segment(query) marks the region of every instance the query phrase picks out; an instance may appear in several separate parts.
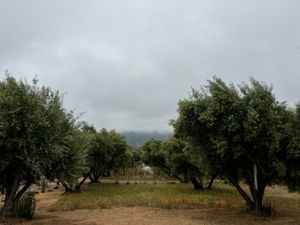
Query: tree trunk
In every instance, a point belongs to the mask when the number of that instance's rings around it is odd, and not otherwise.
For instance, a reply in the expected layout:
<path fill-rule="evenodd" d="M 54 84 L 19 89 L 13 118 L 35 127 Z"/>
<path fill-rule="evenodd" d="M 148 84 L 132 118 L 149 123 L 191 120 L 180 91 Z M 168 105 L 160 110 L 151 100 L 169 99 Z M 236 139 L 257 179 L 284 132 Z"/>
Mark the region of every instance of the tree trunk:
<path fill-rule="evenodd" d="M 78 186 L 80 187 L 83 183 L 84 185 L 84 183 L 89 176 L 89 172 L 88 174 L 84 174 L 83 180 L 80 182 L 79 182 Z"/>
<path fill-rule="evenodd" d="M 95 183 L 99 183 L 99 179 L 101 175 L 99 175 L 93 170 L 92 169 L 89 175 L 89 179 L 90 177 L 91 182 Z"/>
<path fill-rule="evenodd" d="M 229 179 L 230 182 L 236 189 L 243 198 L 245 201 L 249 209 L 252 210 L 254 209 L 254 203 L 245 191 L 242 189 L 237 181 Z"/>
<path fill-rule="evenodd" d="M 183 179 L 183 183 L 188 183 L 189 182 L 189 178 L 187 174 L 187 171 L 184 171 L 182 174 Z"/>
<path fill-rule="evenodd" d="M 100 176 L 98 176 L 94 175 L 94 179 L 93 182 L 95 183 L 99 183 L 99 180 Z"/>
<path fill-rule="evenodd" d="M 196 178 L 197 177 L 191 177 L 191 181 L 194 187 L 194 190 L 202 190 L 203 188 L 202 181 L 200 184 L 198 181 Z"/>
<path fill-rule="evenodd" d="M 88 177 L 89 177 L 91 182 L 94 182 L 94 178 L 91 173 L 90 173 Z"/>
<path fill-rule="evenodd" d="M 114 173 L 116 174 L 116 179 L 115 184 L 119 184 L 119 172 Z"/>
<path fill-rule="evenodd" d="M 255 214 L 258 215 L 260 215 L 262 210 L 263 210 L 263 198 L 266 185 L 261 183 L 258 185 L 258 189 L 256 191 L 254 184 L 253 182 L 253 184 L 249 184 L 249 187 L 252 197 L 254 201 L 253 206 L 253 210 L 255 210 Z"/>
<path fill-rule="evenodd" d="M 21 190 L 17 193 L 16 194 L 15 198 L 14 199 L 14 211 L 15 211 L 18 205 L 19 200 L 22 196 L 28 189 L 31 185 L 33 181 L 33 179 L 28 179 L 26 182 L 26 183 Z"/>
<path fill-rule="evenodd" d="M 217 176 L 218 175 L 213 175 L 210 179 L 209 183 L 208 184 L 207 189 L 211 190 L 212 188 L 213 183 L 215 179 Z"/>
<path fill-rule="evenodd" d="M 5 195 L 5 200 L 3 208 L 1 213 L 2 213 L 3 216 L 14 216 L 15 214 L 15 209 L 14 207 L 16 206 L 15 201 L 15 197 L 20 184 L 21 179 L 21 175 L 18 173 L 17 173 L 14 179 L 11 187 L 6 188 L 6 192 L 10 193 Z"/>
<path fill-rule="evenodd" d="M 265 190 L 266 185 L 262 185 L 258 187 L 257 199 L 259 200 L 257 200 L 259 205 L 262 206 L 263 200 L 263 198 Z"/>
<path fill-rule="evenodd" d="M 74 189 L 74 192 L 76 192 L 80 193 L 81 191 L 81 189 L 82 183 L 83 185 L 86 180 L 90 175 L 90 173 L 86 173 L 88 174 L 84 174 L 83 180 L 78 183 L 77 184 Z"/>

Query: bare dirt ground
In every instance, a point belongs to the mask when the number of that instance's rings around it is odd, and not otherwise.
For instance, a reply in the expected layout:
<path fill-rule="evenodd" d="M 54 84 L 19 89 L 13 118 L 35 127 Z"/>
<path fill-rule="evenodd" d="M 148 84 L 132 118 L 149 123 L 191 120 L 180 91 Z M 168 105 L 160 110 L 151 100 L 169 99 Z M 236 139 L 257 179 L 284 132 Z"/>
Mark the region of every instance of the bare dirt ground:
<path fill-rule="evenodd" d="M 165 209 L 138 207 L 120 207 L 107 209 L 87 210 L 78 210 L 62 212 L 49 212 L 49 208 L 55 203 L 62 192 L 60 191 L 55 191 L 37 195 L 37 207 L 36 214 L 33 220 L 29 221 L 21 219 L 14 219 L 1 224 L 6 225 L 16 224 L 29 225 L 214 225 L 218 224 L 231 225 L 255 225 L 259 224 L 264 225 L 300 225 L 300 210 L 297 209 L 293 210 L 289 209 L 289 210 L 280 209 L 276 216 L 268 218 L 262 217 L 256 217 L 247 213 L 242 209 L 236 209 L 220 208 L 184 210 L 172 209 Z"/>

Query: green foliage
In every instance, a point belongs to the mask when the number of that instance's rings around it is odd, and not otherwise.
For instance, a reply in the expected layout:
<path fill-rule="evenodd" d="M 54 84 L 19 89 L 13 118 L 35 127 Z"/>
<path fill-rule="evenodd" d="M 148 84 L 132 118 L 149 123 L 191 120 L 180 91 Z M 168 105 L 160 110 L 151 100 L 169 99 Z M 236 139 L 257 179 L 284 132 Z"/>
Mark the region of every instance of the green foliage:
<path fill-rule="evenodd" d="M 159 168 L 163 171 L 168 175 L 177 179 L 182 182 L 186 182 L 190 181 L 192 177 L 201 177 L 202 173 L 196 165 L 196 160 L 192 159 L 190 152 L 190 148 L 186 144 L 186 143 L 178 139 L 171 139 L 167 141 L 152 140 L 147 142 L 142 146 L 143 156 L 143 161 L 147 164 Z"/>
<path fill-rule="evenodd" d="M 30 219 L 32 219 L 34 215 L 35 211 L 36 201 L 33 192 L 26 192 L 20 199 L 17 206 L 17 216 L 20 217 Z"/>
<path fill-rule="evenodd" d="M 133 168 L 137 166 L 142 160 L 142 152 L 140 148 L 133 147 L 128 145 L 126 151 L 124 158 L 124 166 L 128 168 Z"/>
<path fill-rule="evenodd" d="M 22 193 L 35 181 L 39 179 L 41 175 L 55 173 L 56 168 L 52 166 L 52 162 L 62 157 L 64 152 L 62 147 L 73 128 L 75 120 L 72 113 L 66 112 L 62 105 L 61 97 L 58 92 L 53 92 L 50 88 L 44 87 L 38 88 L 36 79 L 30 84 L 22 80 L 18 81 L 8 74 L 3 81 L 0 81 L 0 165 L 0 188 L 10 195 L 6 197 L 3 213 L 10 215 Z M 16 194 L 21 182 L 25 183 L 20 193 Z"/>
<path fill-rule="evenodd" d="M 147 141 L 142 147 L 143 157 L 143 161 L 147 164 L 152 166 L 159 167 L 163 170 L 165 171 L 169 170 L 169 169 L 166 164 L 166 160 L 163 153 L 161 151 L 161 147 L 162 141 L 158 140 L 149 140 L 151 141 Z"/>
<path fill-rule="evenodd" d="M 90 177 L 94 182 L 98 182 L 99 177 L 106 175 L 108 175 L 111 170 L 117 170 L 121 167 L 125 166 L 126 162 L 125 163 L 126 156 L 127 144 L 125 138 L 120 134 L 113 130 L 109 131 L 102 129 L 101 131 L 93 134 L 91 140 L 88 151 L 88 164 L 90 168 Z"/>
<path fill-rule="evenodd" d="M 204 157 L 210 170 L 215 168 L 229 180 L 237 189 L 244 198 L 250 208 L 257 207 L 256 202 L 261 207 L 264 191 L 266 186 L 283 180 L 287 170 L 286 157 L 288 151 L 289 141 L 288 136 L 291 118 L 291 113 L 284 104 L 277 101 L 272 93 L 272 88 L 269 87 L 252 79 L 250 85 L 242 84 L 237 88 L 232 85 L 227 85 L 221 80 L 216 77 L 213 81 L 209 81 L 208 85 L 199 91 L 194 90 L 190 98 L 179 102 L 179 115 L 178 119 L 172 122 L 175 130 L 175 136 L 184 139 L 196 148 L 195 157 L 199 156 Z M 244 179 L 250 188 L 253 201 L 250 198 L 239 186 L 238 181 Z M 258 169 L 258 190 L 254 190 L 253 167 L 255 164 Z M 296 160 L 299 166 L 299 159 Z"/>
<path fill-rule="evenodd" d="M 201 177 L 203 175 L 200 168 L 197 166 L 197 162 L 196 160 L 192 158 L 191 152 L 191 148 L 184 142 L 178 139 L 172 139 L 162 143 L 161 148 L 161 152 L 163 153 L 166 160 L 166 163 L 170 169 L 172 173 L 172 174 L 176 174 L 176 176 L 180 178 L 181 181 L 186 182 L 190 181 L 192 177 Z"/>
<path fill-rule="evenodd" d="M 78 128 L 73 130 L 73 132 L 67 137 L 63 146 L 61 146 L 61 150 L 63 154 L 62 157 L 57 160 L 53 161 L 52 168 L 56 168 L 54 173 L 52 173 L 53 177 L 58 179 L 68 191 L 74 191 L 77 187 L 80 192 L 79 179 L 83 174 L 87 172 L 88 168 L 87 155 L 87 150 L 91 140 L 91 136 L 88 132 L 84 132 Z"/>
<path fill-rule="evenodd" d="M 293 112 L 292 121 L 290 128 L 290 132 L 288 137 L 286 141 L 289 145 L 285 156 L 286 160 L 286 169 L 285 167 L 286 175 L 285 180 L 288 185 L 290 190 L 292 191 L 296 191 L 300 192 L 300 104 L 297 104 L 296 107 L 295 111 Z"/>

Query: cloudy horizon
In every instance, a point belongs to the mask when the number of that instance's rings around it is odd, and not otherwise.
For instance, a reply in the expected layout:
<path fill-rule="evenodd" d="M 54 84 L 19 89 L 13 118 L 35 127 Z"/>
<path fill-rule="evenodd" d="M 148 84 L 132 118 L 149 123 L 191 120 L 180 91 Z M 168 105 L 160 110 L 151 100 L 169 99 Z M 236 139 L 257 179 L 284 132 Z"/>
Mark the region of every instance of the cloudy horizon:
<path fill-rule="evenodd" d="M 227 82 L 239 83 L 249 81 L 249 76 L 274 86 L 274 93 L 280 101 L 287 101 L 290 106 L 300 101 L 299 75 L 300 67 L 300 2 L 295 0 L 283 0 L 246 1 L 240 0 L 220 1 L 139 0 L 83 1 L 59 0 L 47 1 L 27 0 L 29 1 L 1 0 L 0 5 L 0 76 L 2 80 L 6 69 L 16 77 L 31 80 L 37 75 L 40 85 L 45 85 L 66 94 L 64 98 L 64 105 L 69 110 L 74 109 L 77 114 L 84 113 L 80 119 L 91 123 L 97 128 L 115 129 L 119 131 L 170 131 L 169 121 L 176 117 L 177 104 L 179 100 L 188 96 L 192 87 L 197 89 L 215 75 Z"/>

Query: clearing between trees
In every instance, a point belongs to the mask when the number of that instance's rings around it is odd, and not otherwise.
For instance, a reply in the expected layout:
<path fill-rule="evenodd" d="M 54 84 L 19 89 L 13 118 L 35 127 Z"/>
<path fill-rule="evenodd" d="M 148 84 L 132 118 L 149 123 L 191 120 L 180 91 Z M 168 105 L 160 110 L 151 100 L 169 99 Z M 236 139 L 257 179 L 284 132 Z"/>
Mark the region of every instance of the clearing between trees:
<path fill-rule="evenodd" d="M 122 184 L 111 184 L 107 183 L 95 184 L 90 183 L 84 185 L 81 193 L 64 193 L 62 189 L 54 190 L 50 192 L 42 193 L 36 195 L 37 203 L 37 209 L 34 218 L 30 221 L 23 219 L 12 219 L 2 223 L 6 225 L 11 224 L 36 225 L 71 225 L 75 224 L 94 225 L 102 224 L 109 225 L 129 225 L 150 225 L 155 224 L 168 225 L 203 224 L 207 225 L 222 224 L 246 224 L 269 224 L 296 225 L 300 224 L 300 195 L 296 193 L 288 193 L 285 187 L 279 186 L 267 189 L 266 194 L 266 199 L 275 209 L 275 214 L 271 217 L 258 217 L 246 212 L 246 209 L 242 199 L 234 188 L 227 184 L 217 183 L 212 191 L 194 191 L 190 184 L 132 184 L 128 185 Z"/>

